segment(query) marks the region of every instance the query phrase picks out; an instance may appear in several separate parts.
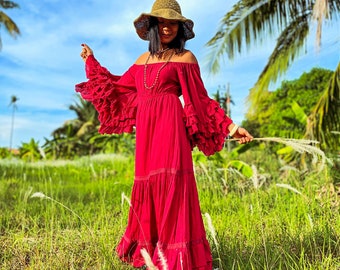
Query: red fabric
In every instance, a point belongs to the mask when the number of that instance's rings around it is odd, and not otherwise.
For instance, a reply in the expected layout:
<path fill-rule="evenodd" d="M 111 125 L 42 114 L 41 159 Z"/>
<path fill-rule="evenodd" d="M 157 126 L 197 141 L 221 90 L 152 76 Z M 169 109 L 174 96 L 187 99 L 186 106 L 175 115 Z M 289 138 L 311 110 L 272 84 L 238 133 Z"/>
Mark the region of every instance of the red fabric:
<path fill-rule="evenodd" d="M 99 114 L 99 120 L 101 124 L 99 132 L 108 134 L 117 133 L 117 134 L 125 132 L 129 133 L 132 132 L 135 125 L 136 111 L 136 91 L 133 77 L 130 76 L 130 71 L 129 69 L 123 77 L 113 75 L 98 63 L 94 56 L 89 56 L 86 63 L 86 75 L 89 80 L 88 82 L 84 82 L 76 85 L 76 91 L 80 93 L 85 100 L 92 102 Z"/>
<path fill-rule="evenodd" d="M 212 258 L 201 215 L 192 161 L 191 150 L 196 146 L 208 156 L 222 149 L 228 130 L 227 128 L 231 121 L 217 103 L 209 98 L 202 82 L 198 65 L 186 63 L 169 62 L 161 72 L 157 84 L 150 90 L 144 88 L 144 65 L 134 65 L 121 77 L 112 75 L 92 57 L 87 60 L 86 70 L 89 81 L 77 85 L 76 90 L 87 100 L 91 101 L 98 111 L 101 124 L 100 133 L 131 132 L 136 125 L 136 146 L 135 179 L 132 191 L 131 204 L 127 228 L 117 248 L 117 252 L 120 258 L 136 267 L 140 267 L 145 264 L 140 252 L 143 247 L 148 251 L 155 265 L 162 269 L 160 259 L 159 250 L 163 253 L 170 270 L 185 269 L 212 270 Z M 153 85 L 158 70 L 163 63 L 148 64 L 146 85 Z M 179 98 L 182 93 L 185 104 L 183 108 Z"/>
<path fill-rule="evenodd" d="M 184 64 L 184 68 L 180 73 L 179 80 L 183 95 L 184 103 L 185 120 L 191 143 L 193 147 L 197 146 L 199 150 L 203 152 L 206 155 L 211 155 L 218 151 L 220 151 L 223 147 L 225 139 L 229 133 L 228 126 L 233 122 L 230 118 L 226 116 L 224 110 L 220 108 L 218 102 L 209 98 L 201 78 L 199 67 L 197 64 Z"/>

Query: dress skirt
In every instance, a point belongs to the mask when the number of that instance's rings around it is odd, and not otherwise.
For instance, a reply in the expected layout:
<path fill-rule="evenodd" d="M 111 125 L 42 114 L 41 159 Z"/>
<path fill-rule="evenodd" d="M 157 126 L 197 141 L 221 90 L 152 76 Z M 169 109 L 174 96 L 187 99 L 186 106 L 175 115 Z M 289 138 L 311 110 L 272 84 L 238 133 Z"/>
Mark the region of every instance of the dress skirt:
<path fill-rule="evenodd" d="M 117 251 L 122 260 L 130 263 L 137 268 L 143 266 L 145 262 L 140 252 L 143 247 L 150 255 L 154 264 L 160 269 L 169 269 L 174 270 L 189 269 L 212 270 L 212 259 L 209 244 L 207 240 L 202 219 L 193 168 L 190 143 L 183 119 L 183 108 L 177 95 L 173 93 L 167 93 L 156 95 L 146 94 L 138 98 L 138 108 L 136 127 L 136 174 L 132 191 L 131 204 L 126 232 L 118 246 Z M 162 267 L 165 263 L 167 268 Z"/>

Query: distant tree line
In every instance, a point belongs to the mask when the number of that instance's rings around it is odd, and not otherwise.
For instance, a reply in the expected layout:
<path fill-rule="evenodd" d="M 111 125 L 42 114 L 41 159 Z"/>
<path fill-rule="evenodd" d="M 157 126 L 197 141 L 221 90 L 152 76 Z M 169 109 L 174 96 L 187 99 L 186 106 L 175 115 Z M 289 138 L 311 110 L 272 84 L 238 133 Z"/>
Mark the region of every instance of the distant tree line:
<path fill-rule="evenodd" d="M 270 92 L 270 94 L 258 104 L 258 114 L 249 116 L 244 120 L 243 125 L 253 133 L 257 137 L 266 137 L 305 138 L 309 122 L 308 118 L 317 104 L 331 80 L 333 76 L 334 72 L 330 70 L 319 68 L 313 68 L 311 71 L 303 73 L 300 78 L 295 80 L 282 82 L 281 86 L 275 91 Z M 50 138 L 46 138 L 44 143 L 41 147 L 38 142 L 33 139 L 27 143 L 22 143 L 19 149 L 19 156 L 26 160 L 35 160 L 44 158 L 51 159 L 56 159 L 63 158 L 68 159 L 86 155 L 91 155 L 101 153 L 117 153 L 134 154 L 135 134 L 107 135 L 102 135 L 98 133 L 99 124 L 98 115 L 92 104 L 84 100 L 77 94 L 77 99 L 68 108 L 75 113 L 76 118 L 65 122 L 62 126 L 55 129 L 52 133 Z M 227 101 L 218 90 L 213 97 L 220 102 L 222 106 Z M 7 156 L 5 148 L 0 151 L 0 156 L 4 157 Z M 332 149 L 340 149 L 338 144 L 335 143 Z M 328 149 L 326 144 L 322 144 L 325 150 Z M 339 142 L 339 134 L 332 134 L 337 137 Z"/>

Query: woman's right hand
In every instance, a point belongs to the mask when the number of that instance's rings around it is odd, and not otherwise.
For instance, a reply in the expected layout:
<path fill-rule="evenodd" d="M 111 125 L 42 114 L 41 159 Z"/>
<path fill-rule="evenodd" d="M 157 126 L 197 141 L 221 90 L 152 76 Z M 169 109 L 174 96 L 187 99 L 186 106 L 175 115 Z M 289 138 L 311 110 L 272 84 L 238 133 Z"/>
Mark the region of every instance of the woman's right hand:
<path fill-rule="evenodd" d="M 86 61 L 88 57 L 88 56 L 93 55 L 93 52 L 91 48 L 86 44 L 81 44 L 82 48 L 83 47 L 80 55 L 84 61 L 85 63 Z"/>

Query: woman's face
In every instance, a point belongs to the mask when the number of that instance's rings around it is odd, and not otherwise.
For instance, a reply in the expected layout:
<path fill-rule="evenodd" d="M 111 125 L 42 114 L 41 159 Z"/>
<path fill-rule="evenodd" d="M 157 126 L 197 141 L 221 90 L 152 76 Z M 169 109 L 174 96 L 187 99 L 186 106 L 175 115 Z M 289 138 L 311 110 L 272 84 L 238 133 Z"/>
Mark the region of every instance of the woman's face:
<path fill-rule="evenodd" d="M 168 44 L 172 41 L 174 40 L 177 35 L 179 27 L 179 22 L 176 20 L 171 20 L 162 18 L 158 18 L 158 27 L 161 44 L 164 45 Z"/>

